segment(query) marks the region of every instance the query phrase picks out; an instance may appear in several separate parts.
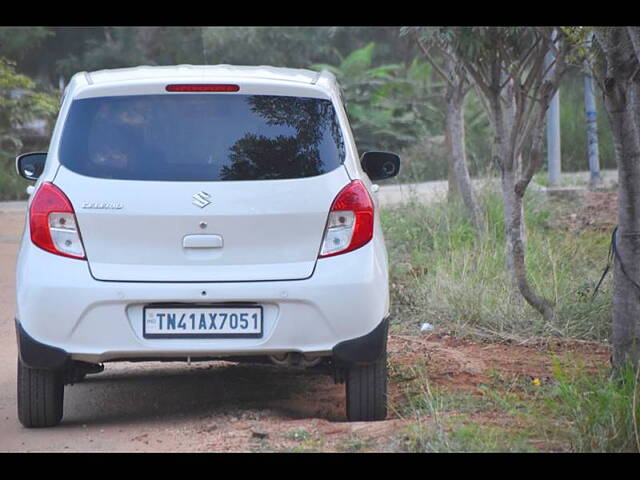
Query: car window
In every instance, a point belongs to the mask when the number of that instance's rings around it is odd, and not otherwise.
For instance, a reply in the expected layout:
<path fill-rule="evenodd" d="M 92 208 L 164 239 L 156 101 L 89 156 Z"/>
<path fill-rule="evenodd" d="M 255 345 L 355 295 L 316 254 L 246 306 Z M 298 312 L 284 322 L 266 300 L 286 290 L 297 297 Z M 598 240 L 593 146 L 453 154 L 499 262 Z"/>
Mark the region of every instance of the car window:
<path fill-rule="evenodd" d="M 72 171 L 92 177 L 141 180 L 194 181 L 211 180 L 257 180 L 297 178 L 315 176 L 334 170 L 344 161 L 345 148 L 334 108 L 329 100 L 299 97 L 257 95 L 200 94 L 144 95 L 90 98 L 74 100 L 64 125 L 59 154 L 61 163 Z"/>

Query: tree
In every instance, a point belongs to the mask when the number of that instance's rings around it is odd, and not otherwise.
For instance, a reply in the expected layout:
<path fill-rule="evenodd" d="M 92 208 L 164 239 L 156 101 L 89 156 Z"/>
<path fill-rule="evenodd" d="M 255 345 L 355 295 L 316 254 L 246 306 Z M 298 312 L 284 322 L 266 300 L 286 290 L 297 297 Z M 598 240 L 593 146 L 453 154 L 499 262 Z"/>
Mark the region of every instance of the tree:
<path fill-rule="evenodd" d="M 344 57 L 338 53 L 339 61 L 338 65 L 326 64 L 312 64 L 310 68 L 317 70 L 325 69 L 333 73 L 339 81 L 345 97 L 346 107 L 360 150 L 397 150 L 423 136 L 428 129 L 429 115 L 434 115 L 421 105 L 426 101 L 432 88 L 429 65 L 416 57 L 409 65 L 397 64 L 376 64 L 375 59 L 378 44 L 370 43 L 365 46 L 354 50 Z"/>
<path fill-rule="evenodd" d="M 4 200 L 23 198 L 25 190 L 26 182 L 15 174 L 13 159 L 23 148 L 23 143 L 26 139 L 24 133 L 20 128 L 33 119 L 39 119 L 52 120 L 58 109 L 58 98 L 46 93 L 36 91 L 34 82 L 28 77 L 17 73 L 13 62 L 0 57 L 0 158 L 4 158 L 5 162 L 0 165 L 0 198 Z M 33 148 L 32 144 L 29 148 Z"/>
<path fill-rule="evenodd" d="M 331 43 L 332 32 L 330 27 L 207 27 L 202 29 L 202 46 L 205 50 L 205 63 L 212 64 L 259 65 L 269 65 L 277 67 L 306 68 L 310 63 L 331 61 L 336 57 L 335 50 Z"/>
<path fill-rule="evenodd" d="M 486 231 L 486 225 L 483 212 L 473 188 L 468 168 L 465 143 L 464 102 L 471 85 L 463 64 L 455 55 L 455 50 L 444 40 L 439 35 L 428 35 L 417 38 L 417 42 L 426 58 L 446 83 L 445 95 L 445 135 L 448 152 L 449 188 L 449 198 L 460 193 L 477 236 L 483 236 Z"/>
<path fill-rule="evenodd" d="M 525 263 L 526 238 L 523 201 L 525 192 L 534 174 L 543 164 L 543 146 L 545 114 L 551 99 L 557 90 L 561 79 L 567 68 L 567 58 L 574 52 L 574 43 L 567 41 L 565 31 L 560 28 L 555 36 L 552 27 L 441 27 L 432 33 L 453 52 L 454 57 L 464 67 L 475 87 L 488 115 L 493 132 L 493 157 L 501 172 L 501 185 L 505 223 L 506 255 L 507 268 L 514 285 L 528 302 L 548 320 L 553 316 L 553 304 L 535 292 L 529 282 Z M 554 60 L 547 65 L 544 58 L 552 52 Z"/>
<path fill-rule="evenodd" d="M 17 129 L 33 118 L 52 119 L 58 110 L 57 98 L 49 94 L 36 91 L 34 83 L 29 77 L 19 74 L 15 71 L 15 63 L 0 57 L 0 149 L 6 154 L 15 154 L 22 146 L 21 139 L 17 133 Z"/>
<path fill-rule="evenodd" d="M 18 61 L 22 61 L 25 56 L 30 52 L 38 48 L 46 38 L 50 37 L 54 33 L 47 27 L 4 27 L 0 29 L 0 57 L 11 58 Z"/>
<path fill-rule="evenodd" d="M 604 101 L 611 125 L 619 177 L 618 229 L 615 240 L 616 251 L 614 273 L 612 343 L 613 349 L 613 362 L 616 367 L 624 367 L 629 361 L 637 367 L 640 362 L 640 75 L 640 27 L 596 27 L 594 33 L 601 53 L 594 63 L 596 74 L 604 94 Z"/>

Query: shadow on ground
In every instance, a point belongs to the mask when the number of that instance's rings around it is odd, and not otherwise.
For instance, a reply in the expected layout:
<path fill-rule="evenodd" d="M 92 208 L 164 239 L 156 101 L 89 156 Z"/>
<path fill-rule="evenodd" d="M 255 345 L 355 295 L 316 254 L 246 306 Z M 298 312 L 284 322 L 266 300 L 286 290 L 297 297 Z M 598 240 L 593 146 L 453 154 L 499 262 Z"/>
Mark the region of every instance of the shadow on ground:
<path fill-rule="evenodd" d="M 204 418 L 223 413 L 241 413 L 247 410 L 267 410 L 285 419 L 318 418 L 335 421 L 344 421 L 344 386 L 334 384 L 332 377 L 321 371 L 298 370 L 262 365 L 243 365 L 207 362 L 188 366 L 184 364 L 119 364 L 115 366 L 107 365 L 104 373 L 89 376 L 83 382 L 65 387 L 65 402 L 63 424 L 106 424 L 144 422 L 166 419 Z"/>

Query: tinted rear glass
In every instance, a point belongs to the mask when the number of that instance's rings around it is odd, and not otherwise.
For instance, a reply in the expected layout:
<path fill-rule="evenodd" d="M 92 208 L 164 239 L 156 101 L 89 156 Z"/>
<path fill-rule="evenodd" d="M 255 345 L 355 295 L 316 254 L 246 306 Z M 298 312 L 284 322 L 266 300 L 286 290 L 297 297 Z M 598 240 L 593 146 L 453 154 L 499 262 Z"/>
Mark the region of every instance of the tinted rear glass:
<path fill-rule="evenodd" d="M 142 180 L 194 181 L 207 180 L 250 180 L 300 178 L 323 174 L 337 168 L 344 160 L 344 145 L 333 106 L 329 100 L 310 98 L 258 95 L 181 94 L 104 97 L 75 100 L 72 104 L 63 132 L 60 149 L 60 161 L 66 168 L 83 175 L 104 178 Z"/>

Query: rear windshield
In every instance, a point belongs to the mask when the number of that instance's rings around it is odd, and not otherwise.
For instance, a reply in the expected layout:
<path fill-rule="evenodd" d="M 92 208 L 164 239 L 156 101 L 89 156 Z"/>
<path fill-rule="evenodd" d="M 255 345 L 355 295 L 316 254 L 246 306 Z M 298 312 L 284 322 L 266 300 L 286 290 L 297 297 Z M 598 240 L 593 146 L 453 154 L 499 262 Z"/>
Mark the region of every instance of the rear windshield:
<path fill-rule="evenodd" d="M 258 95 L 188 94 L 170 95 L 166 94 L 88 98 L 76 100 L 72 103 L 64 128 L 60 148 L 60 161 L 64 166 L 77 173 L 93 177 L 136 180 L 196 181 L 286 179 L 315 176 L 335 170 L 344 160 L 344 144 L 333 106 L 329 100 L 311 98 Z"/>

